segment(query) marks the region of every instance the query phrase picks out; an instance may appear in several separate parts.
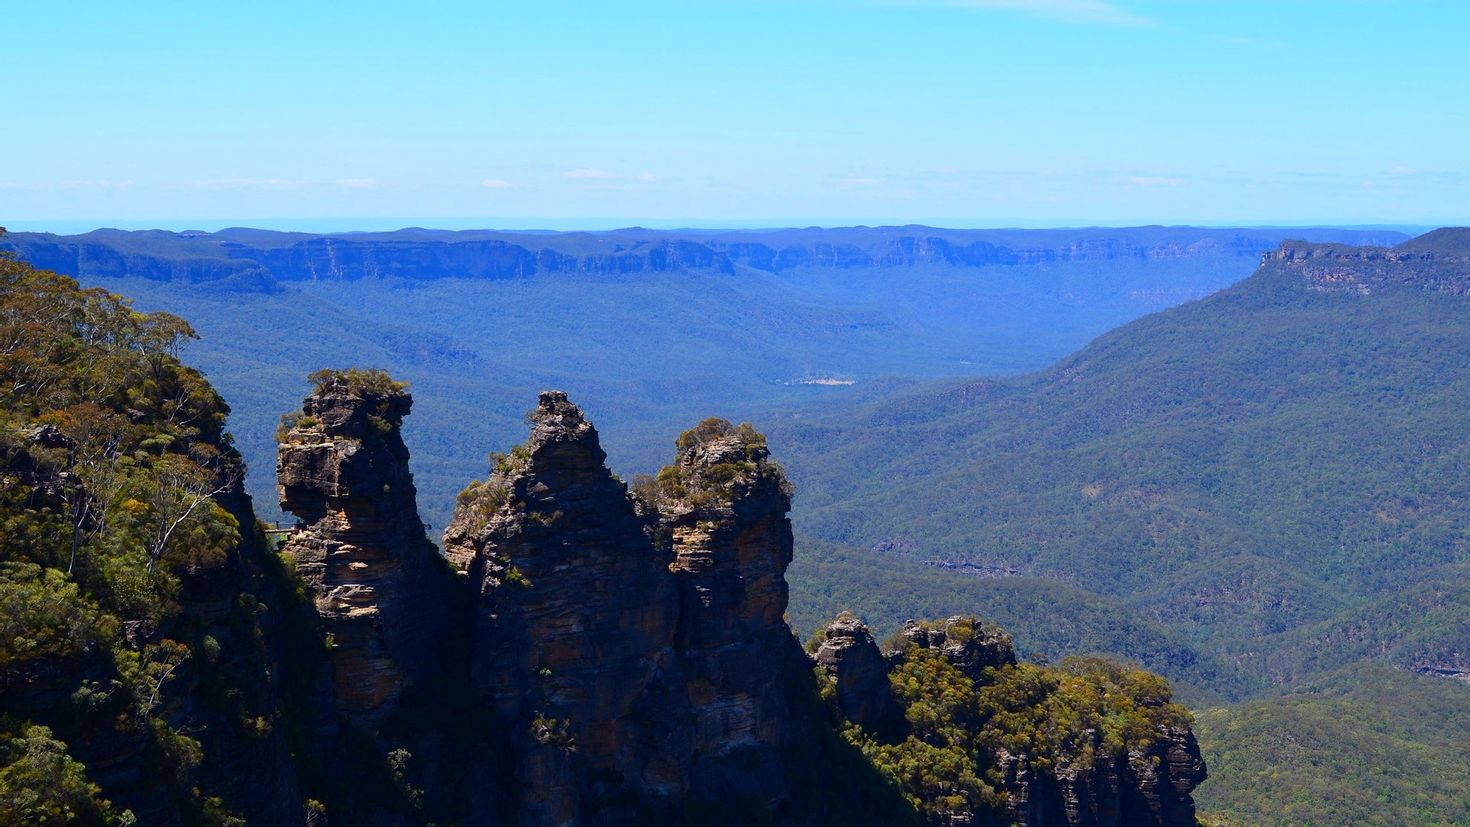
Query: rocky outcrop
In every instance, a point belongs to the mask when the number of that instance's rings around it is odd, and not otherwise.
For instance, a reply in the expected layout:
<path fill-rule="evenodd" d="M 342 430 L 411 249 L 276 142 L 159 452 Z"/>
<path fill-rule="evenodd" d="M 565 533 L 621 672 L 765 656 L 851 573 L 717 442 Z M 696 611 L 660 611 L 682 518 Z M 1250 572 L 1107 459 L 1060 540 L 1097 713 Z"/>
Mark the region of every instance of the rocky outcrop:
<path fill-rule="evenodd" d="M 1124 748 L 1108 745 L 1101 730 L 1092 727 L 1068 737 L 1065 748 L 1045 747 L 1050 757 L 1040 762 L 1013 745 L 1019 743 L 1044 744 L 1051 736 L 1043 731 L 990 753 L 978 751 L 991 764 L 985 775 L 998 780 L 1009 822 L 1024 827 L 1195 827 L 1195 808 L 1190 793 L 1205 777 L 1205 768 L 1194 734 L 1187 728 L 1161 723 L 1147 736 L 1127 743 Z M 936 654 L 976 687 L 1002 686 L 1019 665 L 1008 634 L 970 615 L 934 622 L 909 622 L 901 633 L 905 646 L 882 658 L 862 622 L 845 613 L 824 630 L 812 659 L 833 683 L 836 705 L 843 716 L 882 742 L 897 742 L 887 707 L 902 715 L 890 684 L 890 672 L 903 666 L 922 651 Z M 996 816 L 982 809 L 976 812 L 932 811 L 931 824 L 992 823 Z M 1044 703 L 1044 681 L 1026 690 L 1029 704 Z M 1023 714 L 1009 725 L 1026 726 Z M 1159 705 L 1162 701 L 1149 696 L 1143 703 Z"/>
<path fill-rule="evenodd" d="M 1412 290 L 1466 296 L 1470 293 L 1470 233 L 1464 228 L 1443 228 L 1391 248 L 1286 241 L 1277 249 L 1262 256 L 1262 267 L 1269 272 L 1285 273 L 1296 282 L 1316 291 L 1353 293 L 1361 295 L 1394 290 Z"/>
<path fill-rule="evenodd" d="M 687 694 L 694 713 L 694 750 L 689 779 L 696 797 L 710 800 L 737 798 L 760 800 L 773 810 L 790 791 L 781 777 L 781 751 L 802 736 L 807 725 L 789 704 L 793 682 L 808 671 L 804 654 L 784 619 L 789 596 L 784 574 L 792 559 L 793 539 L 789 518 L 791 489 L 781 468 L 770 460 L 764 438 L 746 423 L 737 427 L 722 419 L 708 419 L 679 437 L 677 461 L 641 490 L 644 508 L 657 515 L 657 539 L 674 553 L 672 568 L 681 604 L 675 645 L 687 680 Z"/>
<path fill-rule="evenodd" d="M 755 812 L 778 813 L 793 791 L 784 756 L 813 723 L 790 703 L 810 688 L 806 661 L 784 618 L 788 593 L 783 575 L 792 555 L 788 484 L 752 428 L 712 419 L 680 438 L 678 461 L 633 495 L 606 469 L 595 429 L 562 392 L 541 394 L 527 443 L 498 458 L 489 478 L 466 489 L 444 538 L 445 556 L 463 569 L 475 599 L 471 664 L 476 689 L 496 711 L 513 764 L 506 808 L 537 824 L 628 823 L 681 802 L 738 801 Z"/>
<path fill-rule="evenodd" d="M 334 374 L 322 379 L 297 416 L 287 417 L 278 454 L 277 477 L 282 508 L 301 520 L 280 550 L 293 562 L 314 603 L 330 647 L 333 693 L 339 710 L 366 721 L 389 715 L 408 686 L 435 674 L 440 667 L 439 648 L 445 630 L 448 600 L 445 569 L 417 514 L 416 493 L 398 426 L 413 404 L 409 394 L 383 376 L 370 383 L 368 375 Z"/>
<path fill-rule="evenodd" d="M 1061 763 L 1050 773 L 1041 773 L 1029 765 L 1024 756 L 1003 753 L 997 758 L 1009 808 L 1016 824 L 1031 827 L 1062 825 L 1069 827 L 1196 827 L 1196 810 L 1190 792 L 1205 779 L 1205 767 L 1192 731 L 1169 729 L 1146 750 L 1129 752 L 1126 756 L 1084 765 Z"/>
<path fill-rule="evenodd" d="M 556 824 L 614 819 L 633 801 L 680 791 L 691 739 L 674 724 L 690 716 L 673 647 L 678 606 L 668 552 L 653 547 L 624 484 L 606 469 L 596 430 L 561 392 L 546 392 L 531 415 L 532 430 L 529 442 L 500 458 L 489 479 L 467 489 L 443 540 L 447 557 L 463 565 L 475 597 L 471 652 L 474 685 L 502 720 L 516 780 L 512 806 L 533 823 Z"/>
<path fill-rule="evenodd" d="M 938 623 L 907 622 L 902 632 L 903 638 L 921 648 L 936 650 L 963 674 L 974 681 L 984 680 L 984 670 L 1012 666 L 1017 663 L 1012 641 L 1009 635 L 993 625 L 973 617 L 957 616 Z"/>
<path fill-rule="evenodd" d="M 893 699 L 889 685 L 889 665 L 866 626 L 854 616 L 843 612 L 822 632 L 822 641 L 811 657 L 835 685 L 838 708 L 846 719 L 878 735 L 884 740 L 893 740 L 902 727 L 901 713 Z"/>

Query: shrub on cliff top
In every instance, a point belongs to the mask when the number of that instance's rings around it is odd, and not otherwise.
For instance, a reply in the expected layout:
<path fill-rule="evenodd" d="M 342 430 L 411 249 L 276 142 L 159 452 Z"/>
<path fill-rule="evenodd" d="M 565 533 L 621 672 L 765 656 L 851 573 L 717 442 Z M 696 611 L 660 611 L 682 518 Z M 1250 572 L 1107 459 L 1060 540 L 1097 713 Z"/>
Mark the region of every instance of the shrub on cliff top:
<path fill-rule="evenodd" d="M 683 431 L 676 440 L 676 449 L 681 455 L 693 447 L 703 445 L 733 435 L 738 436 L 744 447 L 748 459 L 755 461 L 766 448 L 766 438 L 748 422 L 735 425 L 728 420 L 716 417 L 710 417 L 702 421 L 693 428 Z"/>
<path fill-rule="evenodd" d="M 314 395 L 322 396 L 338 393 L 345 393 L 356 396 L 395 396 L 407 392 L 409 383 L 395 380 L 384 370 L 374 368 L 370 369 L 349 368 L 344 370 L 330 369 L 319 370 L 309 375 L 308 380 L 314 384 Z"/>

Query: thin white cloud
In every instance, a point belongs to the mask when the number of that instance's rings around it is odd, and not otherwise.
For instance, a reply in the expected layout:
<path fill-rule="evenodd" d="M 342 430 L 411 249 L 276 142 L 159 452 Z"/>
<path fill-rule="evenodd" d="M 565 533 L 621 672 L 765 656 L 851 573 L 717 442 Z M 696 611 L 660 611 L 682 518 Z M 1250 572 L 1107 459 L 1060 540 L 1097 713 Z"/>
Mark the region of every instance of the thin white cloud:
<path fill-rule="evenodd" d="M 335 182 L 337 186 L 346 189 L 354 189 L 358 190 L 367 189 L 374 189 L 380 186 L 380 180 L 374 177 L 365 177 L 363 178 L 349 178 L 339 179 Z"/>
<path fill-rule="evenodd" d="M 85 189 L 119 191 L 126 190 L 132 186 L 132 182 L 105 179 L 66 180 L 60 184 L 60 189 Z"/>
<path fill-rule="evenodd" d="M 574 169 L 563 172 L 563 178 L 570 180 L 608 180 L 617 177 L 614 174 L 604 170 L 596 169 Z"/>
<path fill-rule="evenodd" d="M 864 186 L 875 186 L 883 183 L 882 179 L 874 177 L 855 175 L 849 175 L 841 179 L 841 183 L 847 186 L 855 187 Z"/>
<path fill-rule="evenodd" d="M 1130 183 L 1138 186 L 1151 187 L 1177 187 L 1182 186 L 1186 183 L 1185 179 L 1177 177 L 1157 176 L 1131 176 L 1126 179 Z"/>
<path fill-rule="evenodd" d="M 195 189 L 214 191 L 245 190 L 269 190 L 296 189 L 305 186 L 306 182 L 298 180 L 281 178 L 252 179 L 240 178 L 223 178 L 194 181 L 190 186 Z"/>
<path fill-rule="evenodd" d="M 490 189 L 505 189 L 511 186 L 510 182 L 504 179 L 492 178 L 487 178 L 481 181 L 481 186 Z"/>
<path fill-rule="evenodd" d="M 570 170 L 562 173 L 562 177 L 567 180 L 579 182 L 597 189 L 624 189 L 638 191 L 645 189 L 650 185 L 663 181 L 660 175 L 647 171 L 632 174 L 598 169 L 583 168 Z"/>
<path fill-rule="evenodd" d="M 1158 25 L 1153 18 L 1132 11 L 1115 3 L 1104 0 L 949 0 L 952 7 L 1014 12 L 1033 15 L 1066 22 L 1138 27 L 1146 27 Z"/>

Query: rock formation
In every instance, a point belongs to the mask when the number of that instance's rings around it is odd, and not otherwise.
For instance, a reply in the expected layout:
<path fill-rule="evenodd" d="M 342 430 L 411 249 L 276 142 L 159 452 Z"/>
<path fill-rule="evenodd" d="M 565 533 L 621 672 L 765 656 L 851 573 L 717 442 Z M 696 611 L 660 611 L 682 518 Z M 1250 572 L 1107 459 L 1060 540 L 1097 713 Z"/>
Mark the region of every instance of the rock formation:
<path fill-rule="evenodd" d="M 905 639 L 921 648 L 937 650 L 964 675 L 974 681 L 982 681 L 984 669 L 1015 665 L 1017 661 L 1010 636 L 994 626 L 972 617 L 956 616 L 941 623 L 927 624 L 909 621 L 901 633 Z"/>
<path fill-rule="evenodd" d="M 845 718 L 863 728 L 878 734 L 885 740 L 891 740 L 902 723 L 901 714 L 893 700 L 889 685 L 889 666 L 868 629 L 860 620 L 848 613 L 842 613 L 823 631 L 821 642 L 812 658 L 836 687 L 838 707 Z"/>
<path fill-rule="evenodd" d="M 862 622 L 845 615 L 825 631 L 813 659 L 835 688 L 834 712 L 819 705 L 812 667 L 784 620 L 792 542 L 789 483 L 753 427 L 710 418 L 679 437 L 675 462 L 630 490 L 607 469 L 596 430 L 561 391 L 540 394 L 527 443 L 497 457 L 487 479 L 465 488 L 444 538 L 442 561 L 423 537 L 398 425 L 412 403 L 384 374 L 319 375 L 318 388 L 284 430 L 278 467 L 282 504 L 303 520 L 282 549 L 293 557 L 328 637 L 336 710 L 380 729 L 398 713 L 423 723 L 411 738 L 377 746 L 409 795 L 462 804 L 440 810 L 467 824 L 618 825 L 692 819 L 730 823 L 757 817 L 807 824 L 835 816 L 831 799 L 869 768 L 825 780 L 811 774 L 811 765 L 854 760 L 827 718 L 839 714 L 886 743 L 898 743 L 910 732 L 888 678 L 906 655 L 883 656 Z M 1187 729 L 1159 734 L 1145 750 L 1041 770 L 1025 753 L 993 755 L 1012 816 L 1023 825 L 1184 825 L 1194 816 L 1189 792 L 1203 775 L 1197 747 Z M 977 687 L 1018 664 L 1008 635 L 972 617 L 905 627 L 906 651 L 930 650 Z M 467 666 L 453 693 L 468 697 L 484 721 L 454 735 L 455 721 L 403 707 L 408 690 L 451 665 Z M 889 806 L 893 791 L 870 779 L 873 807 Z M 411 759 L 424 768 L 420 788 L 400 771 Z M 388 816 L 364 810 L 353 816 L 390 824 Z M 463 641 L 450 657 L 439 655 L 445 640 Z M 460 593 L 465 614 L 449 617 Z"/>
<path fill-rule="evenodd" d="M 1029 827 L 1195 827 L 1195 808 L 1190 793 L 1205 777 L 1205 767 L 1193 734 L 1189 729 L 1165 724 L 1143 739 L 1114 755 L 1105 747 L 1101 731 L 1086 729 L 1081 743 L 1059 752 L 1044 770 L 1025 753 L 1003 748 L 989 756 L 1012 823 Z M 845 613 L 827 627 L 813 657 L 834 684 L 837 705 L 846 719 L 877 735 L 885 706 L 896 706 L 888 675 L 920 650 L 934 652 L 977 687 L 993 685 L 1018 665 L 1009 635 L 973 617 L 953 617 L 937 623 L 908 622 L 901 636 L 910 646 L 882 658 L 862 622 Z M 989 824 L 992 819 L 984 812 L 947 813 L 930 823 L 947 825 L 962 817 L 966 823 Z M 895 740 L 891 730 L 882 740 Z"/>
<path fill-rule="evenodd" d="M 739 800 L 772 813 L 792 791 L 781 768 L 782 754 L 807 725 L 789 706 L 793 680 L 807 679 L 805 660 L 783 618 L 787 600 L 784 572 L 792 553 L 788 486 L 754 430 L 713 420 L 684 436 L 678 462 L 645 487 L 638 501 L 606 468 L 595 429 L 563 392 L 544 392 L 532 414 L 529 442 L 498 458 L 489 478 L 466 489 L 444 538 L 445 556 L 463 570 L 475 595 L 471 654 L 474 685 L 501 719 L 515 780 L 508 807 L 534 823 L 632 823 L 648 812 L 681 801 Z"/>
<path fill-rule="evenodd" d="M 787 792 L 780 783 L 751 784 L 750 772 L 729 772 L 733 760 L 779 768 L 778 752 L 801 735 L 805 723 L 792 713 L 788 698 L 791 681 L 808 670 L 803 652 L 784 619 L 789 596 L 784 574 L 792 559 L 793 541 L 789 518 L 790 489 L 782 470 L 769 459 L 764 438 L 748 425 L 734 426 L 725 420 L 709 419 L 679 437 L 677 461 L 641 490 L 645 508 L 657 512 L 657 538 L 674 552 L 673 574 L 678 584 L 680 611 L 676 643 L 695 717 L 695 738 L 691 782 L 699 798 L 716 799 L 727 797 L 763 798 L 772 806 Z"/>
<path fill-rule="evenodd" d="M 1326 292 L 1346 292 L 1364 295 L 1385 291 L 1404 290 L 1470 295 L 1470 228 L 1441 228 L 1390 248 L 1287 241 L 1274 251 L 1261 255 L 1262 270 L 1286 273 L 1314 290 Z"/>
<path fill-rule="evenodd" d="M 474 687 L 498 713 L 510 737 L 519 806 L 533 823 L 559 824 L 609 816 L 605 792 L 646 796 L 679 790 L 687 742 L 668 723 L 688 715 L 673 647 L 678 604 L 669 568 L 671 556 L 653 547 L 624 485 L 606 469 L 596 431 L 562 392 L 541 394 L 529 441 L 500 459 L 487 481 L 467 488 L 443 540 L 447 557 L 465 566 L 475 596 L 471 654 Z"/>
<path fill-rule="evenodd" d="M 340 710 L 367 721 L 385 716 L 416 677 L 433 675 L 440 666 L 438 651 L 447 620 L 444 565 L 417 515 L 416 494 L 399 426 L 413 404 L 410 395 L 386 378 L 334 373 L 322 379 L 297 416 L 288 418 L 278 454 L 277 476 L 282 508 L 301 520 L 280 551 L 293 561 L 311 596 L 330 645 L 333 691 Z"/>

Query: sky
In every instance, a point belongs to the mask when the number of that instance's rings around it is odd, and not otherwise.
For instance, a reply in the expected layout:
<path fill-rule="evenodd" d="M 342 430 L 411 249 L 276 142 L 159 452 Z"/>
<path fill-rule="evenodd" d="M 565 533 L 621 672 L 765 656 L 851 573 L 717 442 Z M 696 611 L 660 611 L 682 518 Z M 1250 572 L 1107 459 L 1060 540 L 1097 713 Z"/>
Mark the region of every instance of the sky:
<path fill-rule="evenodd" d="M 448 227 L 758 226 L 917 223 L 978 227 L 1142 224 L 1470 224 L 1470 3 L 1459 0 L 693 0 L 480 2 L 71 2 L 5 4 L 0 21 L 0 227 L 71 232 L 101 226 L 211 229 L 236 224 L 322 230 L 378 229 L 411 224 Z"/>

